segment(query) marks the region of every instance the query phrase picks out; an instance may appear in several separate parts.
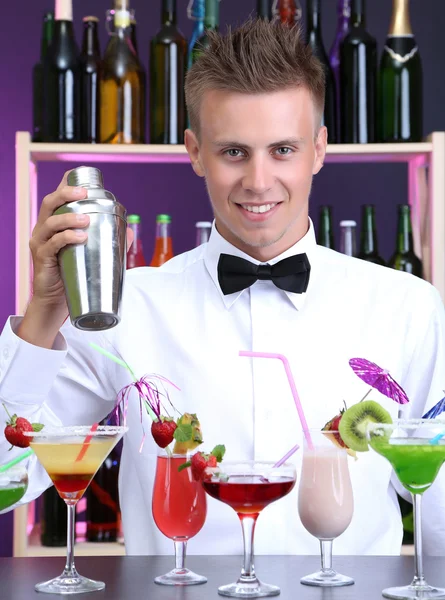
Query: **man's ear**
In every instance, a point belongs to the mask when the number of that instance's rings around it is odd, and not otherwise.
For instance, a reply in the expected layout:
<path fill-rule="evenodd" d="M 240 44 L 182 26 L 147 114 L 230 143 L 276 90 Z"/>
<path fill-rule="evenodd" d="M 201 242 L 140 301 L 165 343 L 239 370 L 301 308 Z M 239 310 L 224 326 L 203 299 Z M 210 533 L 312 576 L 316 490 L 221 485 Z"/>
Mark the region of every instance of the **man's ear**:
<path fill-rule="evenodd" d="M 317 174 L 323 166 L 325 158 L 327 145 L 327 129 L 325 126 L 321 126 L 319 130 L 315 144 L 315 158 L 313 168 L 313 175 Z"/>
<path fill-rule="evenodd" d="M 201 162 L 199 144 L 198 140 L 195 134 L 190 128 L 185 131 L 185 145 L 190 158 L 193 169 L 196 174 L 200 177 L 204 177 L 204 170 Z"/>

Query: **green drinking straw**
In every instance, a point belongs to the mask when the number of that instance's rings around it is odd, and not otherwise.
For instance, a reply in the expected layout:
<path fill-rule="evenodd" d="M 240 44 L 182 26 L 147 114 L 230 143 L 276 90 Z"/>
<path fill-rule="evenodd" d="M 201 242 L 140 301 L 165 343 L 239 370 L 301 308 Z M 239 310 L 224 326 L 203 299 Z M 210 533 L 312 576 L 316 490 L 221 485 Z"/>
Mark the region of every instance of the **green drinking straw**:
<path fill-rule="evenodd" d="M 23 460 L 33 455 L 33 451 L 31 448 L 26 451 L 5 464 L 0 466 L 0 473 L 2 473 L 8 470 Z"/>
<path fill-rule="evenodd" d="M 131 374 L 135 382 L 138 380 L 130 366 L 123 360 L 114 355 L 98 345 L 93 342 L 89 342 L 92 347 L 99 352 L 119 365 L 127 369 Z M 157 421 L 158 420 L 156 416 L 146 402 L 146 408 L 150 416 L 153 421 Z"/>

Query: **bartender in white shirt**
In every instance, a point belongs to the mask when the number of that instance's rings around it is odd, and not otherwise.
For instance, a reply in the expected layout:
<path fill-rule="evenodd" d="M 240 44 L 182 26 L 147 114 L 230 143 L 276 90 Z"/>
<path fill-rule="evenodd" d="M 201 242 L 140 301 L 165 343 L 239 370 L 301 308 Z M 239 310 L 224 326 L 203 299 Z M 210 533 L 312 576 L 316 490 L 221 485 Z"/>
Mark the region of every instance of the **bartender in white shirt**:
<path fill-rule="evenodd" d="M 258 22 L 249 23 L 223 36 L 211 34 L 211 46 L 187 74 L 186 93 L 192 129 L 186 131 L 186 144 L 194 172 L 205 180 L 215 217 L 210 242 L 174 258 L 160 268 L 139 268 L 127 272 L 120 325 L 104 333 L 82 333 L 65 321 L 68 312 L 56 256 L 61 247 L 86 240 L 74 230 L 89 226 L 79 215 L 52 216 L 55 209 L 67 202 L 85 197 L 85 190 L 68 187 L 65 176 L 56 191 L 44 198 L 30 244 L 34 267 L 33 295 L 25 314 L 8 319 L 0 339 L 0 396 L 10 412 L 52 425 L 92 424 L 108 415 L 120 390 L 131 381 L 128 372 L 92 349 L 88 342 L 115 348 L 139 376 L 157 372 L 176 384 L 181 391 L 170 390 L 176 408 L 199 414 L 207 451 L 220 442 L 227 446 L 227 459 L 278 459 L 302 439 L 300 424 L 281 362 L 238 357 L 239 350 L 278 352 L 288 356 L 309 425 L 321 428 L 344 404 L 358 402 L 369 388 L 349 368 L 349 358 L 364 357 L 389 370 L 409 395 L 406 415 L 418 417 L 442 398 L 445 383 L 444 310 L 438 292 L 426 281 L 317 246 L 307 209 L 313 176 L 323 167 L 328 131 L 320 125 L 324 99 L 323 71 L 297 31 Z M 390 465 L 371 451 L 350 462 L 355 508 L 352 524 L 333 546 L 338 554 L 399 554 L 403 530 Z M 125 437 L 120 474 L 120 495 L 126 547 L 129 554 L 171 554 L 171 542 L 156 529 L 150 510 L 155 467 L 155 446 L 149 435 L 140 453 L 142 430 L 137 397 L 128 407 L 129 432 Z M 255 549 L 258 554 L 319 554 L 318 542 L 300 525 L 296 487 L 290 495 L 267 508 L 257 524 Z M 227 506 L 210 498 L 205 528 L 188 544 L 191 554 L 242 554 L 242 538 L 236 514 Z M 225 254 L 247 260 L 254 265 L 275 264 L 284 259 L 306 254 L 297 261 L 304 274 L 291 274 L 288 289 L 281 289 L 268 276 L 268 266 L 241 286 L 224 273 Z M 441 474 L 424 498 L 425 552 L 432 554 L 445 554 L 445 481 Z M 22 502 L 37 498 L 51 483 L 39 463 L 31 458 L 29 489 Z M 377 392 L 370 395 L 396 417 L 399 406 Z M 1 438 L 0 457 L 6 459 L 9 444 Z M 299 472 L 302 452 L 293 455 Z M 144 429 L 151 428 L 146 413 Z"/>

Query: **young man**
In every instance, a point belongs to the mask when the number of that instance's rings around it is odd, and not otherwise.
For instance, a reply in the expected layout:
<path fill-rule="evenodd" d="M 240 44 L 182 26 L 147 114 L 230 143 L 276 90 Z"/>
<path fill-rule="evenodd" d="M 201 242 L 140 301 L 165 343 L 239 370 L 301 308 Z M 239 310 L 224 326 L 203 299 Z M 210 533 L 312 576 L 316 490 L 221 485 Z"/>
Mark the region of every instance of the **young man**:
<path fill-rule="evenodd" d="M 157 372 L 176 384 L 181 391 L 171 390 L 171 398 L 179 410 L 198 413 L 207 451 L 220 442 L 227 446 L 227 459 L 277 460 L 302 439 L 301 427 L 281 362 L 240 358 L 239 350 L 278 352 L 288 356 L 309 425 L 319 429 L 338 412 L 344 400 L 356 404 L 369 388 L 348 367 L 350 357 L 364 357 L 389 370 L 411 398 L 405 415 L 419 417 L 444 395 L 444 311 L 439 295 L 431 285 L 412 276 L 354 259 L 318 246 L 307 211 L 312 178 L 323 167 L 328 132 L 320 124 L 324 98 L 323 70 L 305 45 L 298 30 L 257 21 L 223 36 L 212 34 L 210 47 L 187 75 L 186 93 L 192 129 L 186 132 L 186 144 L 195 173 L 204 178 L 216 218 L 209 243 L 177 257 L 158 269 L 134 269 L 127 274 L 120 326 L 105 333 L 89 334 L 74 329 L 66 320 L 67 308 L 56 255 L 65 244 L 83 242 L 87 237 L 73 230 L 89 225 L 72 215 L 52 216 L 55 209 L 66 202 L 85 197 L 85 190 L 66 187 L 66 179 L 43 202 L 30 245 L 34 263 L 33 297 L 24 317 L 10 317 L 0 339 L 0 396 L 11 411 L 48 424 L 88 424 L 102 419 L 111 409 L 119 391 L 130 382 L 129 373 L 90 348 L 89 341 L 117 350 L 138 375 Z M 349 462 L 356 510 L 350 527 L 334 546 L 338 554 L 399 554 L 402 531 L 391 466 L 381 457 L 370 451 Z M 150 512 L 156 448 L 149 438 L 140 453 L 142 430 L 137 399 L 133 397 L 128 410 L 129 432 L 126 436 L 121 465 L 120 488 L 126 546 L 129 554 L 171 553 L 171 543 L 158 532 Z M 257 526 L 256 553 L 318 553 L 318 542 L 304 530 L 299 519 L 296 488 L 288 497 L 268 507 Z M 188 551 L 199 554 L 241 553 L 242 541 L 237 518 L 229 507 L 209 500 L 208 521 Z M 442 475 L 425 495 L 425 544 L 427 553 L 443 554 L 445 543 L 445 482 Z M 27 502 L 42 493 L 49 481 L 39 464 L 31 460 Z M 295 265 L 285 286 L 270 279 L 269 266 L 294 256 Z M 396 417 L 399 406 L 375 392 L 371 395 Z M 245 277 L 233 273 L 234 256 L 249 261 Z M 3 439 L 0 450 L 6 458 L 8 444 Z M 151 426 L 147 415 L 143 415 L 145 431 Z M 299 470 L 301 451 L 294 456 Z"/>

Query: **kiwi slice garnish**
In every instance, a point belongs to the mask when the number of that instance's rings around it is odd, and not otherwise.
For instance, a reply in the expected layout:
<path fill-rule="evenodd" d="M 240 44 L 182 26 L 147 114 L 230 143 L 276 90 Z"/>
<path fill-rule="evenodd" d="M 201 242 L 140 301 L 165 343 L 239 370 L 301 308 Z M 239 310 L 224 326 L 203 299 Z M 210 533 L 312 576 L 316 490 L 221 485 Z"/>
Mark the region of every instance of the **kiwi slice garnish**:
<path fill-rule="evenodd" d="M 381 405 L 374 401 L 370 400 L 360 402 L 352 406 L 343 413 L 339 426 L 339 432 L 346 445 L 353 450 L 364 452 L 369 450 L 366 436 L 367 424 L 371 422 L 390 424 L 393 422 L 391 416 Z"/>

